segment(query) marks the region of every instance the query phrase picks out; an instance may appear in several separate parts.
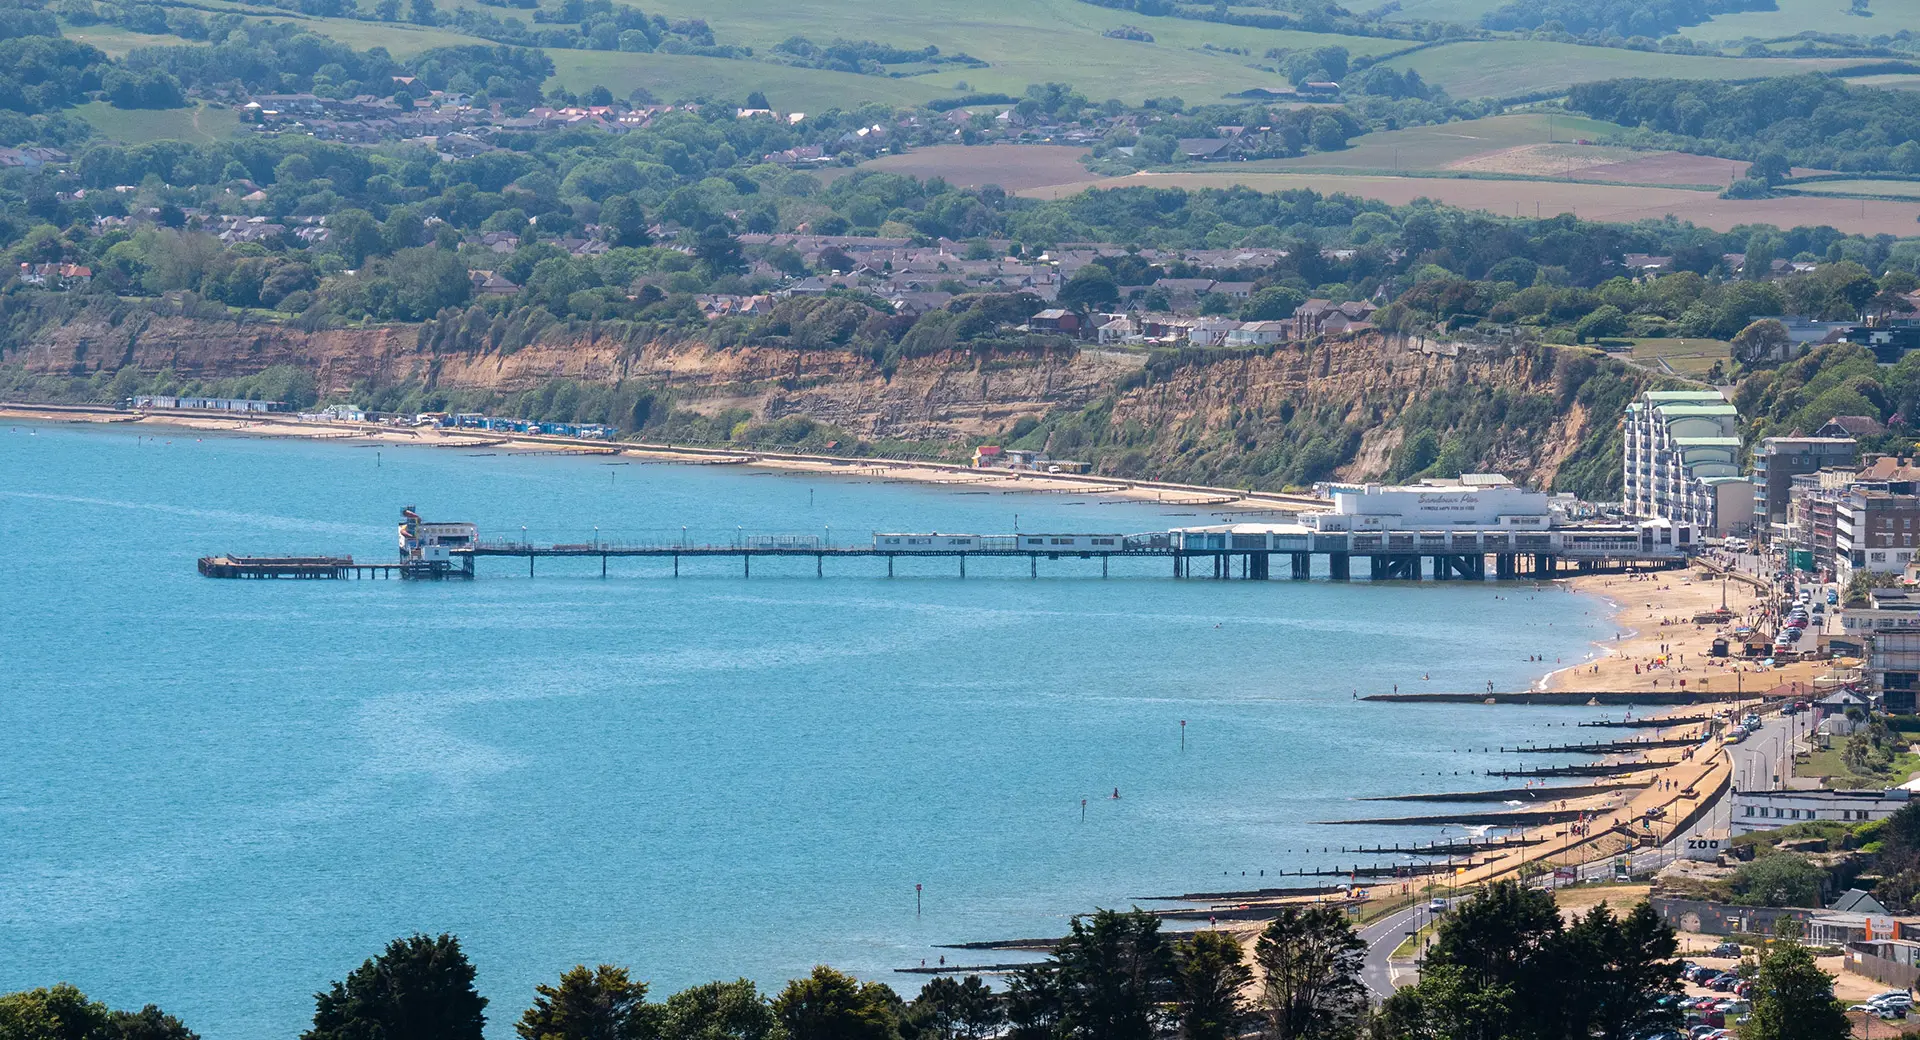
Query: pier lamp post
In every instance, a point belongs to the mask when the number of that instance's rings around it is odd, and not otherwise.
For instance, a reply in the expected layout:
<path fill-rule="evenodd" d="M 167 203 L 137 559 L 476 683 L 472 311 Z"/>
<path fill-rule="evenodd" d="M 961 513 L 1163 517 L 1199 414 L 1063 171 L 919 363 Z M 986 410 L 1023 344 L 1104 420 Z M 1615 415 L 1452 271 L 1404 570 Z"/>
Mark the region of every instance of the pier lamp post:
<path fill-rule="evenodd" d="M 521 528 L 523 537 L 523 546 L 528 545 L 527 532 L 527 527 L 521 524 Z"/>
<path fill-rule="evenodd" d="M 823 545 L 830 547 L 831 543 L 831 533 L 830 525 L 823 525 L 824 539 Z"/>
<path fill-rule="evenodd" d="M 593 529 L 594 533 L 594 545 L 596 549 L 600 547 L 599 530 L 596 524 Z"/>
<path fill-rule="evenodd" d="M 684 547 L 687 543 L 687 529 L 686 525 L 682 525 L 682 534 L 681 545 Z"/>
<path fill-rule="evenodd" d="M 744 546 L 744 538 L 743 525 L 737 525 L 736 530 L 736 546 Z"/>

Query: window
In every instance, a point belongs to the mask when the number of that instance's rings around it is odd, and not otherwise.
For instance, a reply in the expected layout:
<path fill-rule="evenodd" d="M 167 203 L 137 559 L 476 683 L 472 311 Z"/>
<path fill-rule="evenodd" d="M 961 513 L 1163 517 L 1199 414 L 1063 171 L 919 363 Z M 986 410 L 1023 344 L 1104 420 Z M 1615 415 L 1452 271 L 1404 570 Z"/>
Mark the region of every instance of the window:
<path fill-rule="evenodd" d="M 1754 815 L 1754 807 L 1748 805 L 1745 809 L 1744 815 L 1750 817 Z"/>
<path fill-rule="evenodd" d="M 1111 538 L 1093 538 L 1091 544 L 1103 546 L 1112 546 L 1116 544 L 1115 539 Z"/>
<path fill-rule="evenodd" d="M 1073 545 L 1076 540 L 1072 537 L 1056 537 L 1052 539 L 1052 544 L 1056 546 L 1060 546 L 1064 545 L 1069 546 Z"/>
<path fill-rule="evenodd" d="M 1028 538 L 1025 544 L 1036 546 L 1043 545 L 1045 544 L 1045 540 L 1041 538 Z"/>

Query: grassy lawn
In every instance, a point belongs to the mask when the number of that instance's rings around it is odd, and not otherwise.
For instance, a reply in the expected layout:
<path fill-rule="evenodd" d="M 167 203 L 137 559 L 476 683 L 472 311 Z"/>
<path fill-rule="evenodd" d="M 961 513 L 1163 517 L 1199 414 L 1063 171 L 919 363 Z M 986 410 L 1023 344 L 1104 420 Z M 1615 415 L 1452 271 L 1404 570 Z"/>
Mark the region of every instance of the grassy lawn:
<path fill-rule="evenodd" d="M 1699 79 L 1740 78 L 1796 74 L 1861 64 L 1860 59 L 1749 59 L 1689 56 L 1536 41 L 1494 40 L 1462 42 L 1420 51 L 1386 63 L 1394 69 L 1416 69 L 1427 82 L 1440 84 L 1456 97 L 1506 97 L 1553 89 L 1564 89 L 1578 83 L 1612 78 L 1643 77 Z"/>
<path fill-rule="evenodd" d="M 195 143 L 209 143 L 237 136 L 241 132 L 236 110 L 229 108 L 214 108 L 206 106 L 160 110 L 123 110 L 101 102 L 92 102 L 72 110 L 73 114 L 89 123 L 104 136 L 124 143 L 135 144 L 161 140 L 177 140 Z"/>
<path fill-rule="evenodd" d="M 1662 362 L 1678 375 L 1698 377 L 1704 376 L 1716 362 L 1722 362 L 1724 369 L 1730 362 L 1730 345 L 1725 341 L 1710 339 L 1663 338 L 1636 340 L 1630 356 L 1645 365 L 1660 368 Z"/>
<path fill-rule="evenodd" d="M 1842 761 L 1842 747 L 1837 743 L 1833 749 L 1814 753 L 1794 766 L 1795 776 L 1823 778 L 1829 787 L 1847 788 L 1856 787 L 1873 787 L 1902 783 L 1920 773 L 1920 756 L 1910 752 L 1902 752 L 1896 756 L 1891 769 L 1871 776 L 1855 776 Z"/>

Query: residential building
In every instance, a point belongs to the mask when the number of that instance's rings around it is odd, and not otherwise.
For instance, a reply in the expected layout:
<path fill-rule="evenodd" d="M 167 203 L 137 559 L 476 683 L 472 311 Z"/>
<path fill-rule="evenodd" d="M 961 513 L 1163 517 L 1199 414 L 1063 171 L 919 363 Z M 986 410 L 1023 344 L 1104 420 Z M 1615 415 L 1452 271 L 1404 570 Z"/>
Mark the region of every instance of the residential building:
<path fill-rule="evenodd" d="M 1877 574 L 1902 573 L 1914 558 L 1916 547 L 1920 547 L 1920 531 L 1916 531 L 1916 521 L 1920 521 L 1920 495 L 1898 495 L 1876 490 L 1854 490 L 1834 504 L 1834 563 L 1836 580 L 1846 583 L 1857 570 Z"/>
<path fill-rule="evenodd" d="M 1734 790 L 1731 795 L 1731 835 L 1736 836 L 1757 831 L 1771 830 L 1817 819 L 1847 822 L 1864 822 L 1883 819 L 1907 806 L 1912 792 L 1900 787 L 1884 791 L 1862 790 Z M 1764 783 L 1767 778 L 1747 778 L 1748 783 Z"/>
<path fill-rule="evenodd" d="M 1721 534 L 1736 533 L 1754 518 L 1738 499 L 1751 493 L 1738 468 L 1741 441 L 1738 434 L 1736 409 L 1714 391 L 1647 391 L 1627 406 L 1623 428 L 1624 506 L 1628 515 L 1666 519 Z"/>
<path fill-rule="evenodd" d="M 1817 472 L 1823 468 L 1850 466 L 1854 460 L 1858 444 L 1850 437 L 1770 437 L 1763 440 L 1753 456 L 1754 524 L 1756 532 L 1769 539 L 1780 533 L 1787 520 L 1787 509 L 1795 475 Z"/>

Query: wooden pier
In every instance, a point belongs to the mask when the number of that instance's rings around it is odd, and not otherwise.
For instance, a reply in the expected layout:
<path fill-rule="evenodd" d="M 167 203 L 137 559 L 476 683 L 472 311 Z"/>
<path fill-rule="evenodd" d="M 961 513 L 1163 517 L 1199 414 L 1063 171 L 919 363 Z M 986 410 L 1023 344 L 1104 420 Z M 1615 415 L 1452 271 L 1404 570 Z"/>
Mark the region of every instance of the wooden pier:
<path fill-rule="evenodd" d="M 246 557 L 222 555 L 199 558 L 198 569 L 202 576 L 225 579 L 289 579 L 300 580 L 431 579 L 473 576 L 471 565 L 427 564 L 420 561 L 399 561 L 375 563 L 359 563 L 352 556 L 330 557 Z"/>
<path fill-rule="evenodd" d="M 398 560 L 368 564 L 332 556 L 270 557 L 213 556 L 201 559 L 200 572 L 211 577 L 334 579 L 353 577 L 472 578 L 479 558 L 525 559 L 530 578 L 540 559 L 598 560 L 603 578 L 616 558 L 668 560 L 677 578 L 682 560 L 738 560 L 741 577 L 751 577 L 755 559 L 811 559 L 817 577 L 825 577 L 827 560 L 884 560 L 888 578 L 901 560 L 942 559 L 966 578 L 969 559 L 1025 559 L 1031 579 L 1040 577 L 1042 561 L 1097 560 L 1104 579 L 1115 560 L 1164 560 L 1175 578 L 1270 580 L 1279 568 L 1292 580 L 1308 580 L 1318 573 L 1338 582 L 1353 578 L 1355 556 L 1366 560 L 1366 576 L 1375 580 L 1543 580 L 1560 574 L 1656 570 L 1685 565 L 1687 557 L 1662 551 L 1637 552 L 1608 543 L 1597 547 L 1554 544 L 1554 534 L 1520 536 L 1442 533 L 1416 538 L 1363 533 L 1231 534 L 1177 530 L 1141 533 L 876 534 L 841 546 L 818 534 L 759 534 L 738 529 L 729 543 L 703 543 L 669 535 L 647 540 L 602 540 L 596 527 L 593 540 L 536 544 L 527 539 L 482 539 L 473 523 L 426 523 L 410 507 L 403 511 Z"/>

